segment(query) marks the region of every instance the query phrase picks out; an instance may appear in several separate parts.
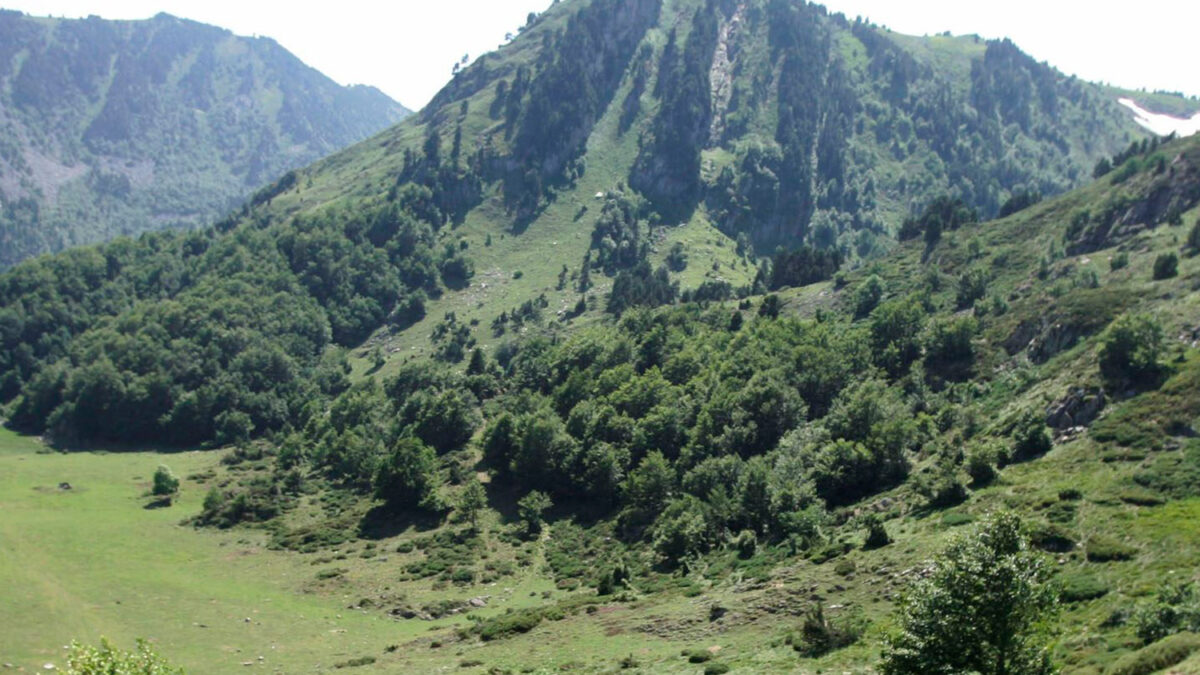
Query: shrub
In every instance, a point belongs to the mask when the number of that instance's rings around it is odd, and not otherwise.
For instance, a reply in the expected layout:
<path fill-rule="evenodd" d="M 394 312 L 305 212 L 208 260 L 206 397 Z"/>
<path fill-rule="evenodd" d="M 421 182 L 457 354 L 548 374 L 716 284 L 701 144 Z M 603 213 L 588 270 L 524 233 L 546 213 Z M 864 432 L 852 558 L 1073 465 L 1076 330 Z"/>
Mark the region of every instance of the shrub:
<path fill-rule="evenodd" d="M 737 551 L 740 558 L 746 559 L 754 557 L 757 547 L 757 537 L 754 531 L 746 529 L 740 532 L 734 540 L 734 546 Z"/>
<path fill-rule="evenodd" d="M 727 664 L 721 663 L 708 663 L 704 669 L 704 675 L 723 675 L 729 672 L 730 668 Z"/>
<path fill-rule="evenodd" d="M 146 641 L 139 639 L 135 651 L 127 652 L 112 646 L 106 638 L 101 638 L 100 647 L 85 646 L 75 642 L 71 643 L 67 657 L 67 672 L 77 675 L 106 675 L 117 673 L 124 675 L 182 675 L 183 670 L 173 667 L 155 653 Z"/>
<path fill-rule="evenodd" d="M 880 302 L 884 293 L 883 283 L 877 275 L 871 275 L 856 289 L 853 302 L 855 318 L 863 318 L 870 314 Z"/>
<path fill-rule="evenodd" d="M 1117 271 L 1128 266 L 1129 261 L 1129 257 L 1127 252 L 1122 251 L 1115 254 L 1110 258 L 1110 269 L 1113 271 Z"/>
<path fill-rule="evenodd" d="M 166 465 L 159 465 L 153 476 L 153 484 L 152 493 L 156 496 L 164 497 L 173 495 L 178 492 L 180 481 L 171 471 Z"/>
<path fill-rule="evenodd" d="M 1189 582 L 1176 584 L 1167 583 L 1160 587 L 1153 601 L 1138 606 L 1133 613 L 1132 620 L 1137 636 L 1148 643 L 1182 632 L 1200 632 L 1200 595 L 1195 584 Z"/>
<path fill-rule="evenodd" d="M 1135 652 L 1123 655 L 1108 668 L 1105 675 L 1148 675 L 1164 670 L 1180 663 L 1196 652 L 1200 652 L 1200 637 L 1192 632 L 1173 635 L 1151 644 Z"/>
<path fill-rule="evenodd" d="M 1161 368 L 1158 362 L 1163 346 L 1163 329 L 1155 319 L 1145 314 L 1127 314 L 1118 318 L 1109 326 L 1102 339 L 1099 357 L 1101 372 L 1108 378 L 1132 380 L 1156 376 Z"/>
<path fill-rule="evenodd" d="M 971 514 L 960 512 L 947 512 L 942 517 L 942 525 L 948 527 L 956 527 L 972 523 L 976 520 Z"/>
<path fill-rule="evenodd" d="M 481 639 L 485 641 L 489 641 L 506 637 L 516 634 L 528 632 L 538 625 L 545 617 L 546 611 L 541 608 L 530 608 L 520 610 L 510 611 L 504 614 L 490 618 L 480 623 L 476 629 Z"/>
<path fill-rule="evenodd" d="M 862 523 L 867 531 L 863 547 L 866 551 L 879 548 L 886 546 L 892 542 L 890 536 L 887 532 L 882 519 L 876 514 L 870 513 L 863 517 Z"/>
<path fill-rule="evenodd" d="M 551 508 L 552 502 L 549 496 L 537 490 L 533 490 L 518 502 L 518 512 L 526 532 L 531 535 L 541 532 L 544 522 L 544 513 Z"/>
<path fill-rule="evenodd" d="M 1095 562 L 1130 561 L 1139 552 L 1136 548 L 1125 544 L 1113 538 L 1103 535 L 1096 535 L 1089 539 L 1085 548 L 1087 561 Z"/>
<path fill-rule="evenodd" d="M 996 466 L 998 459 L 998 453 L 994 446 L 987 444 L 969 451 L 965 458 L 964 467 L 974 487 L 982 487 L 990 484 L 997 478 L 998 474 Z"/>
<path fill-rule="evenodd" d="M 1047 453 L 1052 447 L 1052 440 L 1042 417 L 1034 410 L 1030 409 L 1023 412 L 1017 419 L 1013 427 L 1012 436 L 1014 442 L 1012 457 L 1013 461 L 1024 461 L 1036 458 Z"/>
<path fill-rule="evenodd" d="M 853 644 L 859 640 L 865 629 L 865 622 L 860 616 L 853 614 L 846 614 L 831 620 L 825 616 L 821 605 L 815 604 L 806 615 L 798 634 L 791 641 L 794 649 L 807 657 L 817 657 Z"/>
<path fill-rule="evenodd" d="M 987 272 L 983 268 L 975 267 L 964 272 L 959 278 L 956 298 L 958 309 L 964 309 L 970 307 L 978 300 L 986 296 L 988 280 Z"/>
<path fill-rule="evenodd" d="M 1156 257 L 1153 268 L 1153 280 L 1159 280 L 1169 279 L 1177 276 L 1178 270 L 1178 256 L 1172 252 L 1159 255 Z"/>
<path fill-rule="evenodd" d="M 1029 537 L 1032 544 L 1039 549 L 1052 552 L 1063 553 L 1073 550 L 1077 544 L 1075 536 L 1069 531 L 1056 523 L 1041 523 L 1030 528 Z"/>
<path fill-rule="evenodd" d="M 1200 219 L 1199 217 L 1193 225 L 1188 234 L 1185 245 L 1186 249 L 1193 255 L 1200 252 Z"/>

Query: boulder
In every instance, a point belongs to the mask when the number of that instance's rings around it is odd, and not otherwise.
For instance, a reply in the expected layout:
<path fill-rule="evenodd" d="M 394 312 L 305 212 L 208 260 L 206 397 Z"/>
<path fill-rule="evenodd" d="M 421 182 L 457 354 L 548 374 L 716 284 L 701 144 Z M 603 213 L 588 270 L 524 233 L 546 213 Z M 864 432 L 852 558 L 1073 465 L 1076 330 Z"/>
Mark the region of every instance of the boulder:
<path fill-rule="evenodd" d="M 1103 390 L 1096 387 L 1083 387 L 1075 386 L 1070 388 L 1066 396 L 1047 407 L 1046 424 L 1057 431 L 1062 431 L 1077 427 L 1085 427 L 1094 421 L 1106 404 L 1106 398 Z"/>

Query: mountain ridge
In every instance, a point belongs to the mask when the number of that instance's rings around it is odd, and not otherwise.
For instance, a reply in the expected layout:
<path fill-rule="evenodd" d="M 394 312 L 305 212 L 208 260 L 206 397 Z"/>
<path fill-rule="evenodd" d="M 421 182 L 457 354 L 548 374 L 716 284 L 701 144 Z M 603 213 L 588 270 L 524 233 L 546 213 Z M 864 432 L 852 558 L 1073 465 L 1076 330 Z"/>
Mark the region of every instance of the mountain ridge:
<path fill-rule="evenodd" d="M 371 86 L 342 87 L 297 59 L 270 38 L 242 38 L 225 29 L 164 14 L 137 21 L 38 18 L 7 10 L 0 14 L 0 29 L 5 45 L 0 51 L 0 120 L 7 140 L 0 155 L 0 233 L 5 239 L 0 265 L 10 265 L 28 255 L 168 226 L 196 226 L 211 223 L 242 201 L 251 191 L 283 173 L 368 136 L 401 119 L 408 111 Z"/>

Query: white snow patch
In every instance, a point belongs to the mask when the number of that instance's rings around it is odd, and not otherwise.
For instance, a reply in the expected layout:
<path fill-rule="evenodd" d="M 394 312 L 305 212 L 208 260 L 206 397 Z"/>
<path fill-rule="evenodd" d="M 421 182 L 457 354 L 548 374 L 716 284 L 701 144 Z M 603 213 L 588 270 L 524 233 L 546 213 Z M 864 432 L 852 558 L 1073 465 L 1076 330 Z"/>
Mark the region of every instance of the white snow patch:
<path fill-rule="evenodd" d="M 1200 112 L 1187 119 L 1151 112 L 1143 108 L 1134 100 L 1127 98 L 1119 98 L 1118 102 L 1132 111 L 1136 122 L 1151 132 L 1161 136 L 1165 136 L 1173 133 L 1180 137 L 1190 136 L 1200 132 Z"/>

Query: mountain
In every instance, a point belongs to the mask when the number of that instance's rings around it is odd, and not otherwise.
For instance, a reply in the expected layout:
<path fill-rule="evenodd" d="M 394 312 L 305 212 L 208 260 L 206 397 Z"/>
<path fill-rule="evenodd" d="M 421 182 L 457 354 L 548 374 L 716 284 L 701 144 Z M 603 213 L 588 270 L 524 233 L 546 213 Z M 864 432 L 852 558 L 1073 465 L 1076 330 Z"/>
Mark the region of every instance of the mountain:
<path fill-rule="evenodd" d="M 801 2 L 559 1 L 503 48 L 462 71 L 423 112 L 366 141 L 281 177 L 213 227 L 127 238 L 26 261 L 0 275 L 0 397 L 8 426 L 62 449 L 198 447 L 222 452 L 178 454 L 190 524 L 220 530 L 194 543 L 226 562 L 232 540 L 294 592 L 329 603 L 323 611 L 291 612 L 282 640 L 297 640 L 301 623 L 328 639 L 330 612 L 365 613 L 388 630 L 332 645 L 322 658 L 279 648 L 277 658 L 415 672 L 460 668 L 693 671 L 837 672 L 871 669 L 896 623 L 897 604 L 946 544 L 974 537 L 970 523 L 1000 509 L 1020 516 L 1022 542 L 1051 577 L 1059 608 L 1048 655 L 1067 672 L 1097 675 L 1117 661 L 1186 657 L 1197 592 L 1184 577 L 1200 554 L 1197 311 L 1200 251 L 1200 138 L 1151 138 L 1109 90 L 1060 76 L 1005 42 L 899 36 Z M 66 509 L 76 494 L 47 482 L 105 455 L 62 454 L 5 493 Z M 117 497 L 129 523 L 106 531 L 114 540 L 143 542 L 147 510 L 128 505 L 143 476 Z M 255 633 L 229 635 L 228 607 L 208 625 L 249 654 Z M 140 621 L 187 606 L 120 607 Z M 158 558 L 164 579 L 191 572 Z M 204 657 L 236 670 L 235 652 Z"/>
<path fill-rule="evenodd" d="M 242 38 L 222 29 L 161 14 L 144 21 L 69 20 L 32 17 L 5 10 L 0 13 L 0 225 L 0 266 L 9 266 L 26 257 L 71 246 L 166 228 L 209 224 L 235 207 L 257 188 L 286 172 L 365 138 L 403 118 L 409 112 L 377 90 L 363 86 L 342 87 L 307 66 L 269 38 Z"/>

